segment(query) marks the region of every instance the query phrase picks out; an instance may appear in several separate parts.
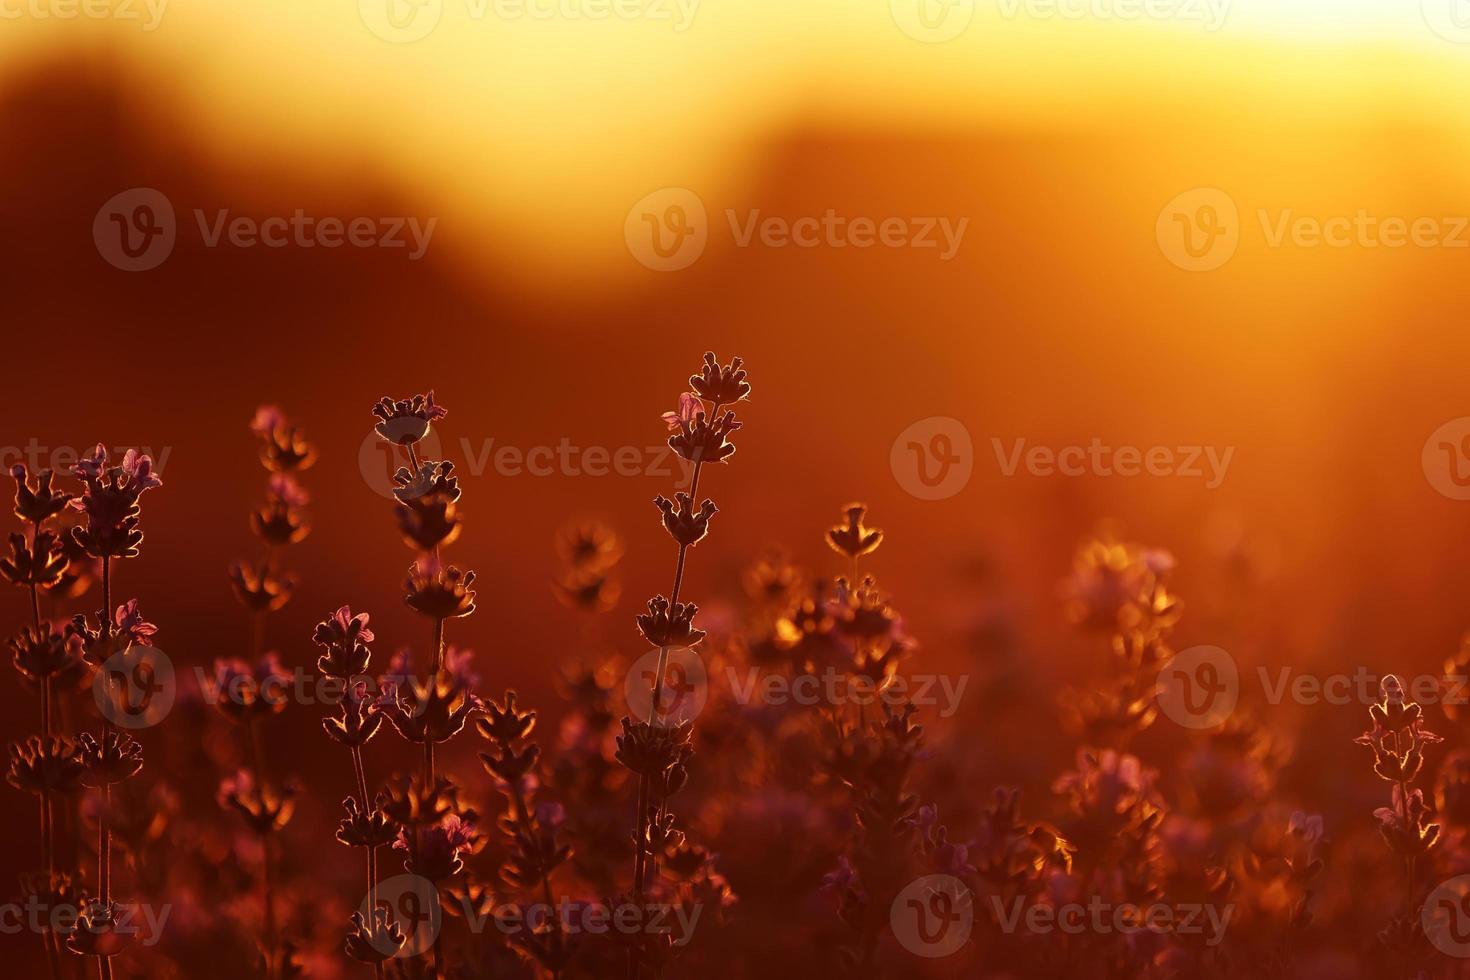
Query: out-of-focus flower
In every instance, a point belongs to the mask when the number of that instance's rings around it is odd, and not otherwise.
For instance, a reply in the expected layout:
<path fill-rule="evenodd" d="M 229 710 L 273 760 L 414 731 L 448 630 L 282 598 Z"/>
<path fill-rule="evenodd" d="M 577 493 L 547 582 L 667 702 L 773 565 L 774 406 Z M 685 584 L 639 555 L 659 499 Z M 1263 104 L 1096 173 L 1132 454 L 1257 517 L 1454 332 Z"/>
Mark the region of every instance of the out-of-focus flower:
<path fill-rule="evenodd" d="M 614 530 L 598 522 L 586 522 L 564 526 L 555 536 L 555 547 L 560 557 L 575 568 L 586 570 L 606 570 L 619 562 L 624 552 L 623 542 Z"/>
<path fill-rule="evenodd" d="M 1112 630 L 1137 624 L 1144 617 L 1160 621 L 1158 625 L 1167 626 L 1179 617 L 1181 608 L 1164 584 L 1174 565 L 1173 557 L 1161 549 L 1148 549 L 1103 538 L 1087 542 L 1078 552 L 1072 573 L 1063 586 L 1066 616 L 1071 622 L 1087 628 Z"/>
<path fill-rule="evenodd" d="M 79 737 L 79 751 L 85 770 L 82 779 L 85 784 L 91 786 L 111 785 L 125 781 L 141 770 L 144 763 L 141 746 L 124 732 L 109 730 L 99 739 L 84 731 Z"/>
<path fill-rule="evenodd" d="M 74 538 L 69 529 L 62 529 L 59 541 L 61 552 L 67 559 L 68 565 L 58 582 L 49 588 L 52 595 L 60 599 L 69 599 L 81 597 L 101 575 L 101 560 L 87 553 L 86 549 Z"/>
<path fill-rule="evenodd" d="M 827 533 L 827 543 L 837 552 L 853 559 L 874 552 L 881 543 L 883 532 L 879 529 L 867 527 L 864 523 L 867 507 L 861 503 L 851 503 L 844 508 L 845 523 L 834 526 Z"/>
<path fill-rule="evenodd" d="M 260 458 L 266 468 L 275 474 L 287 474 L 304 470 L 310 467 L 316 460 L 316 450 L 298 426 L 289 421 L 284 412 L 274 405 L 262 405 L 257 410 L 251 424 L 252 430 L 260 440 Z"/>
<path fill-rule="evenodd" d="M 1436 786 L 1435 794 L 1438 814 L 1448 823 L 1459 828 L 1470 828 L 1470 752 L 1458 750 L 1447 757 L 1441 766 Z"/>
<path fill-rule="evenodd" d="M 17 789 L 38 794 L 70 795 L 80 788 L 84 773 L 83 761 L 77 744 L 69 738 L 50 736 L 31 736 L 20 742 L 10 744 L 8 748 L 10 762 L 8 780 Z"/>
<path fill-rule="evenodd" d="M 432 389 L 427 395 L 417 394 L 408 399 L 395 401 L 388 397 L 383 397 L 373 408 L 372 413 L 379 421 L 375 426 L 375 431 L 386 441 L 398 446 L 412 446 L 426 437 L 433 423 L 447 415 L 447 411 L 435 403 Z"/>
<path fill-rule="evenodd" d="M 463 819 L 457 814 L 451 813 L 438 823 L 423 827 L 402 829 L 393 848 L 406 852 L 405 869 L 411 874 L 417 874 L 435 883 L 453 877 L 463 870 L 462 853 L 473 848 L 478 838 L 473 824 Z"/>
<path fill-rule="evenodd" d="M 299 486 L 288 472 L 277 472 L 272 474 L 268 482 L 266 503 L 250 513 L 250 527 L 255 535 L 272 546 L 284 546 L 300 542 L 308 536 L 311 527 L 301 509 L 309 499 L 307 492 Z"/>
<path fill-rule="evenodd" d="M 388 782 L 383 793 L 377 798 L 378 806 L 393 820 L 400 824 L 417 826 L 436 823 L 458 808 L 458 788 L 442 776 L 427 785 L 419 776 L 409 777 L 396 777 Z"/>
<path fill-rule="evenodd" d="M 615 607 L 621 595 L 620 583 L 601 570 L 572 568 L 552 583 L 553 592 L 562 603 L 569 608 L 599 613 L 608 611 Z"/>
<path fill-rule="evenodd" d="M 784 611 L 790 608 L 802 589 L 804 577 L 799 569 L 779 553 L 771 553 L 762 556 L 746 569 L 743 575 L 743 582 L 746 594 L 763 608 Z"/>
<path fill-rule="evenodd" d="M 119 903 L 94 900 L 87 903 L 67 941 L 67 947 L 71 952 L 85 956 L 108 957 L 115 956 L 131 944 L 136 936 L 136 925 L 132 924 L 132 918 Z"/>
<path fill-rule="evenodd" d="M 288 576 L 278 574 L 266 567 L 260 567 L 244 561 L 237 561 L 230 567 L 229 574 L 232 589 L 238 601 L 248 610 L 254 613 L 261 613 L 279 610 L 289 601 L 295 581 Z"/>
<path fill-rule="evenodd" d="M 282 667 L 276 653 L 267 653 L 251 665 L 238 658 L 217 659 L 214 664 L 213 689 L 209 692 L 217 709 L 227 718 L 241 724 L 284 711 L 287 704 L 290 676 Z"/>
<path fill-rule="evenodd" d="M 243 818 L 250 829 L 263 836 L 284 829 L 294 813 L 296 790 L 292 787 L 284 787 L 279 790 L 259 786 L 251 772 L 241 769 L 233 776 L 222 780 L 217 795 L 217 800 L 223 808 L 234 810 Z"/>
<path fill-rule="evenodd" d="M 7 642 L 15 668 L 29 682 L 38 683 L 47 678 L 54 678 L 78 669 L 83 661 L 83 647 L 81 638 L 55 628 L 49 624 L 43 624 L 42 628 L 26 627 Z"/>
<path fill-rule="evenodd" d="M 1379 822 L 1380 832 L 1392 850 L 1399 854 L 1412 857 L 1423 854 L 1432 848 L 1439 838 L 1440 825 L 1427 823 L 1430 813 L 1421 790 L 1415 789 L 1405 795 L 1400 784 L 1392 786 L 1392 806 L 1375 809 L 1374 816 Z"/>

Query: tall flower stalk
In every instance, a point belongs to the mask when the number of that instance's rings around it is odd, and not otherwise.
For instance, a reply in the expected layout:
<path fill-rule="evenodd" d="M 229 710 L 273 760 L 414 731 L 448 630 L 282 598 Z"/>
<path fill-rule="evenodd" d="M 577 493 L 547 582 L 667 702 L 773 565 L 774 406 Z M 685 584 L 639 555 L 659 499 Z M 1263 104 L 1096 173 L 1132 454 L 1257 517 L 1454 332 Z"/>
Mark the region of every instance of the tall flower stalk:
<path fill-rule="evenodd" d="M 436 747 L 462 732 L 470 716 L 485 709 L 475 692 L 468 656 L 450 657 L 445 638 L 447 620 L 466 617 L 475 611 L 474 573 L 441 562 L 441 550 L 457 538 L 461 527 L 458 506 L 461 492 L 452 462 L 422 459 L 418 451 L 435 423 L 448 415 L 431 392 L 396 401 L 385 396 L 373 407 L 376 433 L 396 451 L 403 450 L 409 465 L 397 468 L 393 478 L 395 513 L 402 539 L 420 556 L 410 565 L 405 583 L 405 601 L 411 609 L 431 621 L 430 652 L 424 682 L 418 682 L 405 662 L 401 677 L 385 695 L 387 719 L 404 739 L 422 746 L 422 772 L 418 785 L 405 788 L 406 798 L 424 804 L 398 808 L 390 800 L 386 811 L 403 825 L 394 848 L 405 852 L 405 869 L 437 884 L 456 877 L 464 866 L 458 855 L 482 843 L 474 828 L 474 814 L 459 807 L 456 787 L 437 772 Z M 441 968 L 438 936 L 426 954 L 430 970 Z"/>
<path fill-rule="evenodd" d="M 698 500 L 700 481 L 706 463 L 725 463 L 736 450 L 728 437 L 742 425 L 727 407 L 747 399 L 751 389 L 739 356 L 722 368 L 712 351 L 706 353 L 701 371 L 688 379 L 691 390 L 680 394 L 676 409 L 663 417 L 671 433 L 667 442 L 676 454 L 692 465 L 688 492 L 676 492 L 672 501 L 660 495 L 654 499 L 665 529 L 678 546 L 670 596 L 656 595 L 636 622 L 646 642 L 659 650 L 647 720 L 622 719 L 623 734 L 618 737 L 617 759 L 638 777 L 632 898 L 641 906 L 655 879 L 659 854 L 683 845 L 683 834 L 675 831 L 666 801 L 687 782 L 687 764 L 692 754 L 692 723 L 664 719 L 664 692 L 670 650 L 693 648 L 705 635 L 693 625 L 698 606 L 681 600 L 689 550 L 706 536 L 717 507 L 711 499 Z M 630 949 L 628 976 L 637 980 L 645 963 L 657 969 L 650 949 Z"/>
<path fill-rule="evenodd" d="M 83 494 L 69 503 L 85 517 L 81 524 L 71 529 L 72 542 L 82 552 L 102 562 L 102 603 L 95 632 L 81 616 L 73 621 L 75 632 L 82 634 L 89 662 L 104 670 L 121 643 L 125 650 L 144 642 L 156 630 L 137 615 L 136 600 L 113 610 L 112 562 L 137 556 L 143 539 L 139 501 L 144 492 L 162 485 L 150 458 L 129 449 L 118 464 L 109 463 L 107 448 L 99 443 L 90 456 L 78 462 L 72 472 L 83 484 Z M 100 980 L 112 980 L 111 958 L 125 947 L 132 936 L 119 924 L 120 906 L 112 901 L 110 815 L 112 786 L 136 775 L 143 765 L 141 747 L 113 724 L 114 715 L 129 708 L 126 690 L 115 690 L 108 671 L 100 679 L 106 696 L 100 738 L 85 734 L 79 740 L 85 783 L 99 789 L 98 834 L 98 896 L 88 903 L 68 944 L 72 952 L 97 958 Z"/>
<path fill-rule="evenodd" d="M 312 640 L 324 650 L 317 662 L 319 672 L 338 683 L 343 694 L 338 716 L 322 719 L 327 735 L 350 750 L 356 792 L 342 801 L 346 815 L 339 825 L 337 840 L 347 846 L 365 849 L 368 889 L 367 914 L 353 913 L 345 948 L 350 956 L 372 967 L 377 978 L 383 976 L 383 962 L 397 954 L 406 940 L 398 926 L 377 903 L 377 850 L 395 841 L 401 828 L 370 795 L 362 750 L 381 728 L 383 717 L 375 696 L 368 690 L 366 673 L 372 660 L 369 645 L 375 639 L 366 612 L 355 615 L 345 605 L 315 628 Z"/>
<path fill-rule="evenodd" d="M 277 931 L 272 837 L 285 826 L 293 811 L 289 787 L 273 788 L 266 770 L 261 721 L 285 709 L 284 699 L 269 700 L 269 682 L 283 675 L 275 655 L 264 652 L 267 615 L 282 608 L 290 599 L 295 581 L 277 567 L 278 552 L 305 539 L 311 530 L 304 509 L 309 499 L 296 477 L 314 463 L 317 453 L 301 429 L 272 404 L 258 407 L 250 426 L 257 439 L 259 459 L 268 473 L 265 502 L 249 514 L 249 527 L 262 548 L 259 560 L 234 562 L 229 571 L 233 592 L 250 617 L 249 638 L 245 660 L 217 660 L 215 670 L 221 696 L 216 703 L 227 717 L 240 725 L 249 769 L 226 780 L 220 791 L 221 802 L 240 813 L 247 825 L 259 835 L 262 851 L 263 961 L 267 979 L 286 973 L 281 964 L 292 955 L 289 945 L 281 941 Z"/>
<path fill-rule="evenodd" d="M 64 579 L 69 563 L 60 538 L 45 526 L 66 509 L 73 495 L 54 487 L 54 473 L 45 469 L 32 482 L 25 467 L 19 464 L 10 470 L 16 484 L 14 514 L 32 529 L 29 541 L 23 533 L 10 534 L 10 556 L 0 559 L 0 574 L 13 584 L 29 590 L 33 623 L 9 642 L 14 665 L 24 681 L 36 689 L 40 697 L 41 736 L 11 747 L 11 783 L 36 792 L 40 801 L 40 820 L 44 874 L 27 890 L 41 898 L 48 910 L 63 902 L 70 889 L 70 880 L 57 874 L 55 798 L 59 792 L 77 789 L 71 774 L 81 775 L 74 763 L 77 750 L 73 740 L 56 738 L 53 726 L 53 682 L 57 677 L 74 672 L 81 664 L 80 640 L 56 631 L 41 618 L 40 590 L 54 588 Z M 59 937 L 47 925 L 42 932 L 49 976 L 54 980 L 61 976 Z M 31 779 L 27 769 L 32 766 L 37 779 Z"/>
<path fill-rule="evenodd" d="M 1389 848 L 1403 860 L 1406 880 L 1403 918 L 1385 930 L 1385 940 L 1407 928 L 1412 930 L 1419 907 L 1418 863 L 1439 841 L 1440 825 L 1430 822 L 1431 810 L 1421 789 L 1411 787 L 1423 767 L 1425 747 L 1443 740 L 1425 727 L 1422 706 L 1408 698 L 1400 681 L 1395 675 L 1387 675 L 1380 682 L 1380 701 L 1370 706 L 1371 728 L 1355 741 L 1373 749 L 1375 775 L 1391 784 L 1391 805 L 1374 810 L 1381 834 Z"/>

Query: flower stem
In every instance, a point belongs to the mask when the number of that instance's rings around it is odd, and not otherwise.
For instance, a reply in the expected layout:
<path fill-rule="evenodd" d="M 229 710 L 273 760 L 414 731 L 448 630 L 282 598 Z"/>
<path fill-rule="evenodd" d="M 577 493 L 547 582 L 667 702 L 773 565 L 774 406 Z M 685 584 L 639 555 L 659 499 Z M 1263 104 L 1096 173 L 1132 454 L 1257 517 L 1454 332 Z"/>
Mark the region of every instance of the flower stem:
<path fill-rule="evenodd" d="M 104 782 L 101 788 L 101 809 L 99 815 L 99 893 L 104 905 L 110 901 L 110 785 Z M 100 627 L 104 660 L 111 655 L 112 602 L 111 597 L 111 556 L 103 556 L 102 561 L 102 592 L 103 604 Z M 102 747 L 105 754 L 112 729 L 111 720 L 104 711 Z M 105 976 L 110 976 L 111 970 L 106 957 L 100 957 Z"/>
<path fill-rule="evenodd" d="M 645 891 L 645 880 L 650 887 L 656 874 L 657 858 L 645 848 L 648 824 L 648 812 L 652 790 L 650 777 L 643 774 L 640 778 L 638 811 L 636 815 L 637 837 L 635 844 L 634 890 L 635 897 L 641 902 Z M 661 647 L 654 685 L 649 724 L 654 726 L 659 721 L 664 672 L 666 671 L 668 647 Z M 674 579 L 669 602 L 671 607 L 678 602 L 685 574 L 689 545 L 681 543 L 678 549 Z M 691 509 L 698 506 L 698 490 L 704 460 L 695 460 L 688 493 Z M 629 980 L 638 980 L 640 969 L 636 951 L 629 951 Z M 713 422 L 718 416 L 721 403 L 714 403 L 708 418 Z M 660 798 L 657 804 L 661 815 L 664 801 Z"/>
<path fill-rule="evenodd" d="M 442 668 L 444 647 L 444 618 L 434 617 L 431 643 L 433 661 L 427 684 L 434 685 Z M 424 768 L 425 778 L 424 782 L 426 791 L 432 786 L 435 780 L 435 744 L 432 739 L 426 736 L 424 752 Z"/>
<path fill-rule="evenodd" d="M 273 976 L 276 950 L 276 929 L 273 896 L 274 887 L 270 845 L 271 837 L 268 830 L 262 836 L 262 893 L 265 935 L 267 980 Z M 257 794 L 263 802 L 266 789 L 261 736 L 254 717 L 250 717 L 246 723 L 246 740 Z"/>
<path fill-rule="evenodd" d="M 543 869 L 542 880 L 544 902 L 551 911 L 552 947 L 558 954 L 557 965 L 552 968 L 553 980 L 560 980 L 560 967 L 559 954 L 561 943 L 560 921 L 555 912 L 555 903 L 550 883 L 549 870 Z M 535 842 L 534 826 L 519 781 L 508 781 L 517 820 L 527 841 Z M 507 750 L 511 747 L 507 744 L 502 743 Z"/>

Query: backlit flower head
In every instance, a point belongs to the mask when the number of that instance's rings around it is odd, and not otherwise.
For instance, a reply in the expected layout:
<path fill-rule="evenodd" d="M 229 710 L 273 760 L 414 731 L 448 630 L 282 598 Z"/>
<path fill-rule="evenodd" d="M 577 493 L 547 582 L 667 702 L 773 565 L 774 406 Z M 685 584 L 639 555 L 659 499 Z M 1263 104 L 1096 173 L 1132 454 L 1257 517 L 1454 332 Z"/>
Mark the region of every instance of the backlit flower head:
<path fill-rule="evenodd" d="M 348 846 L 377 847 L 389 845 L 398 837 L 401 827 L 381 807 L 382 796 L 370 809 L 364 810 L 356 798 L 348 797 L 342 801 L 346 815 L 340 822 L 336 837 L 338 841 Z"/>
<path fill-rule="evenodd" d="M 15 668 L 28 682 L 37 683 L 46 678 L 54 678 L 78 670 L 83 662 L 83 640 L 69 631 L 59 630 L 46 622 L 40 628 L 26 627 L 7 642 Z"/>
<path fill-rule="evenodd" d="M 688 392 L 684 392 L 679 395 L 676 409 L 670 412 L 666 412 L 662 416 L 670 432 L 677 431 L 681 428 L 681 424 L 692 424 L 697 414 L 705 410 L 705 406 L 699 397 Z"/>
<path fill-rule="evenodd" d="M 690 647 L 701 641 L 705 635 L 704 631 L 694 628 L 692 622 L 698 610 L 697 604 L 681 602 L 671 603 L 661 594 L 647 603 L 648 613 L 636 616 L 636 622 L 645 639 L 652 647 Z"/>
<path fill-rule="evenodd" d="M 69 738 L 50 736 L 31 736 L 22 741 L 8 745 L 9 765 L 8 781 L 19 790 L 40 794 L 44 793 L 68 795 L 80 789 L 84 775 L 84 764 L 77 744 Z"/>
<path fill-rule="evenodd" d="M 707 534 L 709 521 L 718 510 L 712 500 L 705 499 L 698 510 L 694 509 L 689 493 L 676 492 L 675 497 L 677 504 L 660 495 L 654 498 L 655 506 L 661 511 L 663 526 L 679 545 L 686 547 L 696 544 Z"/>
<path fill-rule="evenodd" d="M 81 759 L 85 769 L 82 779 L 85 784 L 91 786 L 111 785 L 125 781 L 141 770 L 144 764 L 142 746 L 125 733 L 115 730 L 108 730 L 99 739 L 86 731 L 79 736 L 78 745 Z"/>
<path fill-rule="evenodd" d="M 728 441 L 728 437 L 743 425 L 737 421 L 733 412 L 727 411 L 721 413 L 718 418 L 712 420 L 702 411 L 698 411 L 692 421 L 679 420 L 677 431 L 668 438 L 668 445 L 683 459 L 696 463 L 724 463 L 735 451 L 735 445 Z"/>
<path fill-rule="evenodd" d="M 443 619 L 467 616 L 474 612 L 476 594 L 471 587 L 476 579 L 474 571 L 462 571 L 455 565 L 444 566 L 436 557 L 430 556 L 421 562 L 415 562 L 410 567 L 405 584 L 407 604 L 422 615 Z"/>
<path fill-rule="evenodd" d="M 689 378 L 690 386 L 700 397 L 717 405 L 729 405 L 747 398 L 751 390 L 750 384 L 746 381 L 747 373 L 743 368 L 743 359 L 737 356 L 727 365 L 722 368 L 713 352 L 706 352 L 700 373 Z"/>
<path fill-rule="evenodd" d="M 396 401 L 386 396 L 373 407 L 372 414 L 379 420 L 374 430 L 387 442 L 400 446 L 412 446 L 426 437 L 430 430 L 432 423 L 446 416 L 447 411 L 435 403 L 433 390 L 426 394 L 416 394 L 410 398 Z"/>
<path fill-rule="evenodd" d="M 375 637 L 368 625 L 370 616 L 366 613 L 353 614 L 347 605 L 340 607 L 327 619 L 317 624 L 312 637 L 314 643 L 326 649 L 318 659 L 317 667 L 324 675 L 346 679 L 356 677 L 367 670 L 371 657 L 369 645 Z"/>
<path fill-rule="evenodd" d="M 49 589 L 57 585 L 66 571 L 69 561 L 61 548 L 56 534 L 49 530 L 39 530 L 30 541 L 21 533 L 12 533 L 9 537 L 11 553 L 8 557 L 0 557 L 0 574 L 14 585 Z"/>
<path fill-rule="evenodd" d="M 139 499 L 144 492 L 162 485 L 150 457 L 129 448 L 118 465 L 109 465 L 107 449 L 99 443 L 91 456 L 78 461 L 72 471 L 85 485 L 81 498 L 72 500 L 69 505 L 85 514 L 85 524 L 71 529 L 72 538 L 88 553 L 96 557 L 128 558 L 136 556 L 143 536 L 139 526 Z"/>
<path fill-rule="evenodd" d="M 14 512 L 19 519 L 38 525 L 63 512 L 73 498 L 72 494 L 54 486 L 55 474 L 50 468 L 39 471 L 33 481 L 29 476 L 27 468 L 24 464 L 16 464 L 9 470 L 16 483 L 15 505 Z"/>

